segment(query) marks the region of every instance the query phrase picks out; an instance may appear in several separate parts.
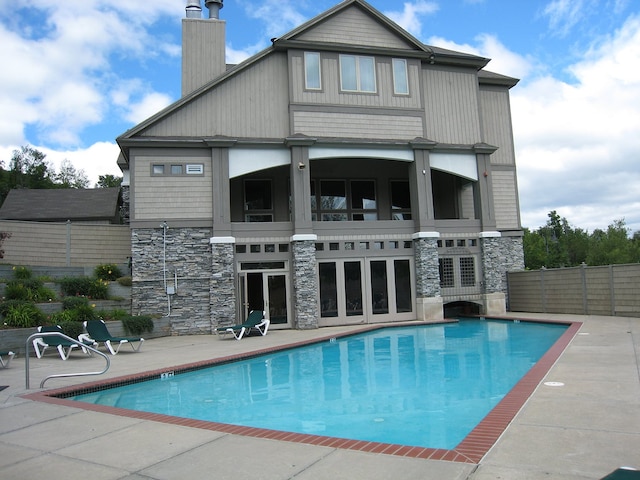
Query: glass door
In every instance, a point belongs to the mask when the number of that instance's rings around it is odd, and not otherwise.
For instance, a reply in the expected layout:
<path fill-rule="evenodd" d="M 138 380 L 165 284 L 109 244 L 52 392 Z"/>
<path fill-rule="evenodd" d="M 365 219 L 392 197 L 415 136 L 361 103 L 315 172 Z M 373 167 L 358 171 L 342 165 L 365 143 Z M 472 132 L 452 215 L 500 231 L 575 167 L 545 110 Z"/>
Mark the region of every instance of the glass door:
<path fill-rule="evenodd" d="M 288 296 L 288 277 L 286 272 L 260 271 L 247 271 L 238 273 L 239 311 L 239 318 L 244 322 L 251 310 L 263 310 L 271 321 L 271 327 L 290 326 L 289 319 L 290 318 Z"/>

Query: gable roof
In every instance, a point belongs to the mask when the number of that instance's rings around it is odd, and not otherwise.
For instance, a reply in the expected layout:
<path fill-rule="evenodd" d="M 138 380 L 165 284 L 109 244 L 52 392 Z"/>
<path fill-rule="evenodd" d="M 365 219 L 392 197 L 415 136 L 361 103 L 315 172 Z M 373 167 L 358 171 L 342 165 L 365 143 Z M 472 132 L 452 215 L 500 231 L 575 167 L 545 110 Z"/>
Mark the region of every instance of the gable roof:
<path fill-rule="evenodd" d="M 119 209 L 120 188 L 100 188 L 96 189 L 11 189 L 0 209 L 0 219 L 11 220 L 62 222 L 69 220 L 74 221 L 104 221 L 114 222 L 118 219 Z"/>
<path fill-rule="evenodd" d="M 374 54 L 396 55 L 417 58 L 433 64 L 440 64 L 464 66 L 481 70 L 491 60 L 483 57 L 425 45 L 390 19 L 363 0 L 345 0 L 313 18 L 280 37 L 272 39 L 272 45 L 228 70 L 201 87 L 186 95 L 167 107 L 120 135 L 116 140 L 120 147 L 125 165 L 128 160 L 128 147 L 134 142 L 130 141 L 146 129 L 169 116 L 185 105 L 196 100 L 219 85 L 242 72 L 274 52 L 286 50 L 290 48 L 339 51 L 349 52 L 364 51 Z M 357 8 L 407 44 L 407 49 L 376 47 L 369 47 L 365 45 L 300 40 L 306 33 L 336 17 L 350 8 Z M 162 140 L 154 141 L 146 138 L 146 141 L 162 147 Z"/>

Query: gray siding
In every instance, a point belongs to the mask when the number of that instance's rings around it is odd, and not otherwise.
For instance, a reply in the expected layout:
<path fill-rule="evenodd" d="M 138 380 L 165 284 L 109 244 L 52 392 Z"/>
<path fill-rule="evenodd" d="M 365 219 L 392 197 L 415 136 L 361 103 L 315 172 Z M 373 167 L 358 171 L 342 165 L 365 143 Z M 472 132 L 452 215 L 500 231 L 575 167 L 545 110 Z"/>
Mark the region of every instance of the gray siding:
<path fill-rule="evenodd" d="M 356 138 L 378 139 L 382 138 L 389 139 L 412 139 L 422 135 L 423 127 L 422 117 L 413 117 L 394 115 L 353 114 L 341 113 L 303 112 L 295 112 L 293 118 L 296 133 L 301 133 L 312 136 Z"/>
<path fill-rule="evenodd" d="M 498 229 L 517 229 L 520 227 L 519 222 L 519 214 L 516 183 L 516 176 L 515 171 L 494 171 L 492 172 L 493 180 L 493 192 L 496 221 L 496 225 Z"/>
<path fill-rule="evenodd" d="M 350 44 L 392 48 L 413 48 L 402 39 L 356 7 L 352 7 L 343 11 L 338 15 L 333 17 L 328 21 L 322 23 L 296 37 L 297 40 Z"/>
<path fill-rule="evenodd" d="M 490 156 L 492 164 L 509 165 L 515 165 L 515 158 L 513 138 L 511 123 L 511 116 L 508 90 L 502 88 L 500 89 L 481 87 L 480 94 L 482 118 L 484 133 L 484 142 L 499 147 L 497 151 Z"/>
<path fill-rule="evenodd" d="M 160 136 L 211 137 L 217 135 L 224 135 L 236 137 L 250 137 L 281 138 L 289 135 L 288 108 L 289 99 L 287 57 L 285 53 L 274 53 L 255 63 L 248 69 L 237 74 L 218 86 L 193 100 L 144 130 L 140 136 Z"/>
<path fill-rule="evenodd" d="M 151 150 L 132 151 L 132 174 L 135 180 L 135 200 L 131 207 L 131 219 L 135 221 L 154 220 L 152 219 L 169 220 L 173 219 L 188 220 L 212 219 L 212 171 L 210 154 L 204 149 L 199 156 L 192 151 L 182 151 L 175 149 L 162 152 Z M 168 167 L 172 164 L 188 164 L 196 163 L 204 165 L 204 175 L 170 175 L 156 176 L 151 174 L 152 164 L 164 164 Z"/>
<path fill-rule="evenodd" d="M 478 105 L 478 87 L 477 74 L 459 71 L 449 71 L 431 68 L 423 68 L 423 86 L 426 115 L 426 138 L 445 143 L 458 144 L 473 144 L 481 141 Z"/>

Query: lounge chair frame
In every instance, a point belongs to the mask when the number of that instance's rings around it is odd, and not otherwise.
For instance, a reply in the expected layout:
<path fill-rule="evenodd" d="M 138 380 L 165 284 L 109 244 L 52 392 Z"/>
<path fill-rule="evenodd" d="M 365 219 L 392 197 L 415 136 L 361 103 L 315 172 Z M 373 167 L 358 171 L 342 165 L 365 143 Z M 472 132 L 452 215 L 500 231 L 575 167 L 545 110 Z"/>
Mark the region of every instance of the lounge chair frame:
<path fill-rule="evenodd" d="M 10 364 L 12 359 L 14 358 L 15 354 L 13 351 L 1 351 L 0 354 L 0 366 L 3 368 L 8 368 Z"/>
<path fill-rule="evenodd" d="M 213 331 L 222 338 L 228 334 L 232 334 L 236 340 L 242 339 L 245 335 L 249 335 L 251 331 L 255 329 L 263 336 L 267 335 L 270 323 L 270 319 L 266 318 L 265 311 L 252 310 L 244 323 L 226 327 L 218 327 Z"/>
<path fill-rule="evenodd" d="M 144 342 L 144 338 L 140 337 L 120 337 L 112 336 L 109 332 L 106 325 L 103 320 L 91 320 L 83 323 L 87 333 L 82 334 L 78 337 L 83 340 L 92 341 L 98 345 L 102 342 L 112 355 L 116 355 L 124 344 L 129 344 L 134 352 L 138 352 Z M 114 344 L 118 345 L 114 348 Z"/>
<path fill-rule="evenodd" d="M 62 360 L 66 361 L 72 353 L 74 349 L 79 348 L 88 356 L 92 356 L 92 353 L 81 344 L 85 344 L 92 347 L 97 344 L 91 340 L 79 338 L 79 343 L 75 343 L 60 337 L 54 336 L 48 336 L 45 338 L 41 337 L 35 338 L 32 342 L 37 358 L 41 359 L 48 347 L 52 347 L 56 348 Z M 38 332 L 42 332 L 63 333 L 63 332 L 60 326 L 38 326 Z"/>

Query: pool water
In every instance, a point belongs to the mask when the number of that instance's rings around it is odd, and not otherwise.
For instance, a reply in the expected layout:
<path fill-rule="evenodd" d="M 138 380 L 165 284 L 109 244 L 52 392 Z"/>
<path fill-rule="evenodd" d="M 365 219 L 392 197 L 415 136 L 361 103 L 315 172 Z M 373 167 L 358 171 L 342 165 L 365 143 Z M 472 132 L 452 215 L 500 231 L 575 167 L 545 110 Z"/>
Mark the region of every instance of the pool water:
<path fill-rule="evenodd" d="M 566 325 L 523 322 L 464 319 L 457 323 L 403 327 L 390 327 L 203 369 L 70 397 L 74 400 L 148 412 L 215 422 L 300 433 L 431 448 L 454 449 L 527 372 L 567 329 Z"/>

